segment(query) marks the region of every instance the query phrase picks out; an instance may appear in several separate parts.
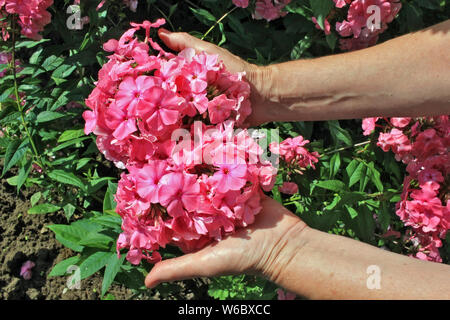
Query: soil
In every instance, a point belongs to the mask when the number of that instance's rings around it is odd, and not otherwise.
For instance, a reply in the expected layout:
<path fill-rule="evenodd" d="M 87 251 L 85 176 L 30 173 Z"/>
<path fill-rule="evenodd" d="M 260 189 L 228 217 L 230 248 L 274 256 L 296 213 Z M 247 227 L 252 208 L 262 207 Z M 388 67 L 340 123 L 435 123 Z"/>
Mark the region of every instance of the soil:
<path fill-rule="evenodd" d="M 100 299 L 102 276 L 99 272 L 82 281 L 80 286 L 81 290 L 67 290 L 67 277 L 47 277 L 53 266 L 65 259 L 76 255 L 71 250 L 65 247 L 56 240 L 53 233 L 45 225 L 67 223 L 65 217 L 60 213 L 41 215 L 34 215 L 26 214 L 31 205 L 29 199 L 36 190 L 24 190 L 17 195 L 16 188 L 9 185 L 3 178 L 0 183 L 0 299 L 7 300 L 95 300 Z M 175 283 L 178 290 L 167 299 L 208 299 L 205 285 L 200 291 L 198 279 Z M 135 297 L 133 292 L 122 285 L 114 283 L 108 292 L 117 300 L 140 299 L 160 299 L 159 294 L 155 291 L 152 295 Z M 20 276 L 20 270 L 23 263 L 28 260 L 34 261 L 35 266 L 32 270 L 32 279 L 26 280 Z"/>

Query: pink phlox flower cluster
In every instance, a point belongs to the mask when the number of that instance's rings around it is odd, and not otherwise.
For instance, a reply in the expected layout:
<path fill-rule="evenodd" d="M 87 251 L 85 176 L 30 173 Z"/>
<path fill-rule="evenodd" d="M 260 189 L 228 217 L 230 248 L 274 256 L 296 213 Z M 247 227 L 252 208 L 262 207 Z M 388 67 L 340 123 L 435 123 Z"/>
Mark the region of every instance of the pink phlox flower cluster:
<path fill-rule="evenodd" d="M 255 11 L 253 14 L 253 18 L 258 20 L 263 19 L 270 21 L 283 17 L 288 13 L 283 10 L 292 0 L 256 0 L 255 7 Z M 243 8 L 247 8 L 249 5 L 249 0 L 233 0 L 233 3 L 237 6 Z"/>
<path fill-rule="evenodd" d="M 323 30 L 327 36 L 331 33 L 331 25 L 329 20 L 336 16 L 335 10 L 339 11 L 349 5 L 347 13 L 347 19 L 336 23 L 335 28 L 338 33 L 342 38 L 339 39 L 339 45 L 341 50 L 346 51 L 352 51 L 362 49 L 376 44 L 378 40 L 379 34 L 383 33 L 401 9 L 401 2 L 397 0 L 333 0 L 337 9 L 333 10 L 330 14 L 324 21 L 324 28 L 320 27 L 315 16 L 312 20 L 315 24 L 317 29 Z"/>
<path fill-rule="evenodd" d="M 350 4 L 347 15 L 347 19 L 336 23 L 336 31 L 345 39 L 340 39 L 340 44 L 341 50 L 350 51 L 361 49 L 375 44 L 378 40 L 378 35 L 382 33 L 387 29 L 387 25 L 392 21 L 401 9 L 401 3 L 396 0 L 356 0 L 352 1 L 346 0 L 334 0 L 337 8 L 342 8 Z M 377 25 L 377 20 L 380 23 Z"/>
<path fill-rule="evenodd" d="M 448 194 L 450 169 L 450 159 L 448 153 L 450 149 L 450 123 L 449 116 L 434 117 L 413 119 L 409 118 L 394 118 L 386 119 L 385 132 L 379 134 L 377 145 L 386 152 L 390 150 L 394 153 L 397 160 L 405 163 L 408 175 L 404 178 L 404 188 L 401 199 L 397 204 L 397 214 L 406 226 L 411 227 L 414 233 L 412 237 L 418 241 L 416 258 L 441 262 L 438 248 L 442 246 L 442 241 L 450 228 L 450 203 Z M 379 118 L 363 119 L 363 127 L 366 135 L 373 131 Z"/>
<path fill-rule="evenodd" d="M 270 191 L 274 184 L 277 171 L 270 163 L 260 160 L 263 151 L 246 129 L 234 130 L 243 126 L 246 118 L 251 112 L 249 84 L 244 80 L 244 74 L 230 74 L 216 56 L 185 49 L 177 55 L 166 52 L 150 38 L 150 29 L 160 27 L 165 21 L 161 19 L 153 23 L 145 21 L 141 24 L 132 23 L 132 28 L 125 32 L 119 40 L 111 40 L 104 44 L 104 49 L 113 53 L 99 72 L 99 78 L 94 89 L 86 101 L 86 105 L 91 109 L 83 113 L 86 134 L 93 133 L 97 135 L 97 145 L 100 151 L 120 168 L 127 169 L 128 173 L 122 173 L 115 198 L 117 203 L 117 211 L 122 218 L 122 233 L 117 242 L 117 251 L 128 249 L 127 260 L 136 265 L 143 259 L 153 263 L 161 259 L 158 249 L 169 244 L 178 246 L 185 252 L 200 248 L 214 240 L 219 240 L 226 234 L 234 232 L 235 228 L 249 226 L 260 209 L 262 190 Z M 141 42 L 135 34 L 139 31 L 145 31 L 145 40 Z M 157 54 L 149 54 L 150 49 Z"/>
<path fill-rule="evenodd" d="M 17 22 L 21 29 L 21 34 L 33 40 L 39 40 L 43 37 L 38 33 L 43 31 L 45 26 L 51 22 L 51 15 L 46 9 L 53 4 L 53 0 L 0 0 L 0 17 L 6 17 L 7 15 L 16 14 L 18 18 Z M 2 25 L 2 36 L 5 41 L 10 37 L 6 29 L 6 25 Z"/>
<path fill-rule="evenodd" d="M 167 145 L 167 140 L 175 129 L 183 128 L 194 119 L 206 121 L 210 124 L 218 124 L 226 120 L 232 120 L 240 127 L 251 112 L 249 84 L 243 79 L 243 74 L 230 74 L 216 56 L 203 53 L 196 54 L 192 48 L 185 49 L 176 56 L 163 50 L 149 36 L 150 28 L 158 28 L 165 21 L 161 19 L 153 24 L 147 21 L 140 25 L 136 24 L 118 40 L 111 40 L 104 44 L 104 49 L 114 53 L 100 71 L 97 85 L 86 101 L 87 106 L 93 109 L 82 114 L 86 122 L 85 133 L 94 132 L 97 136 L 97 145 L 106 158 L 115 162 L 118 167 L 124 168 L 126 164 L 145 161 L 163 150 Z M 141 42 L 133 35 L 141 28 L 145 28 L 146 40 Z M 159 54 L 149 55 L 150 47 Z"/>
<path fill-rule="evenodd" d="M 280 155 L 282 160 L 284 160 L 288 165 L 292 165 L 293 167 L 302 169 L 306 168 L 311 167 L 315 170 L 315 163 L 317 163 L 320 156 L 317 152 L 309 152 L 304 146 L 310 142 L 309 140 L 305 140 L 302 136 L 298 136 L 294 138 L 289 138 L 281 142 L 282 143 L 272 142 L 269 147 L 272 153 Z"/>

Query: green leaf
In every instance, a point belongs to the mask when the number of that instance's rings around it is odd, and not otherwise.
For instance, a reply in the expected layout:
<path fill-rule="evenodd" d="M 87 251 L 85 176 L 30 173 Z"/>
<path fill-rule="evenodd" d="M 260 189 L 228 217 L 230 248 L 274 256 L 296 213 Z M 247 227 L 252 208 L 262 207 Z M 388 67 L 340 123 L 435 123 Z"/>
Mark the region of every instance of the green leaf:
<path fill-rule="evenodd" d="M 89 137 L 83 137 L 79 138 L 67 141 L 64 142 L 52 149 L 51 148 L 51 152 L 55 152 L 63 149 L 73 145 L 81 142 L 88 139 L 92 139 Z"/>
<path fill-rule="evenodd" d="M 74 65 L 70 65 L 64 64 L 60 66 L 53 72 L 51 77 L 54 78 L 60 79 L 64 79 L 71 75 L 72 73 L 76 68 L 76 66 Z"/>
<path fill-rule="evenodd" d="M 18 175 L 17 177 L 17 175 L 12 177 L 11 177 L 7 179 L 7 183 L 12 186 L 17 186 Z"/>
<path fill-rule="evenodd" d="M 291 52 L 291 60 L 296 60 L 302 57 L 303 53 L 308 49 L 310 48 L 312 44 L 312 40 L 310 36 L 308 35 L 306 35 L 303 39 L 299 40 L 299 41 L 293 48 Z"/>
<path fill-rule="evenodd" d="M 92 160 L 91 158 L 83 158 L 78 160 L 77 161 L 76 170 L 80 170 L 82 168 Z"/>
<path fill-rule="evenodd" d="M 70 203 L 67 203 L 63 208 L 65 215 L 68 221 L 69 221 L 73 214 L 74 214 L 76 207 Z"/>
<path fill-rule="evenodd" d="M 104 234 L 91 232 L 93 233 L 89 233 L 89 235 L 84 238 L 80 240 L 79 244 L 83 246 L 96 248 L 105 249 L 109 249 L 110 245 L 114 240 L 113 238 Z"/>
<path fill-rule="evenodd" d="M 56 55 L 51 55 L 42 63 L 42 67 L 47 71 L 51 71 L 55 69 L 61 65 L 64 61 L 64 58 L 55 56 Z"/>
<path fill-rule="evenodd" d="M 27 139 L 23 141 L 15 140 L 11 142 L 10 143 L 7 148 L 5 155 L 4 165 L 1 177 L 3 177 L 6 172 L 10 169 L 20 160 L 21 160 L 27 151 L 29 147 L 29 143 Z"/>
<path fill-rule="evenodd" d="M 44 111 L 39 114 L 38 114 L 36 122 L 38 123 L 42 123 L 52 121 L 63 117 L 66 115 L 61 113 L 52 111 Z"/>
<path fill-rule="evenodd" d="M 330 33 L 332 34 L 326 35 L 326 39 L 327 43 L 332 51 L 334 51 L 336 45 L 337 39 L 336 35 L 334 33 Z"/>
<path fill-rule="evenodd" d="M 73 265 L 77 265 L 80 260 L 80 256 L 75 256 L 64 260 L 60 262 L 53 267 L 51 271 L 48 275 L 48 277 L 60 276 L 64 276 L 67 272 L 68 268 Z"/>
<path fill-rule="evenodd" d="M 114 195 L 117 189 L 117 184 L 115 184 L 109 181 L 108 184 L 108 188 L 105 194 L 104 200 L 103 203 L 103 211 L 114 210 L 115 210 L 117 204 L 116 203 L 114 199 Z"/>
<path fill-rule="evenodd" d="M 332 157 L 330 161 L 330 172 L 329 177 L 330 179 L 334 178 L 339 171 L 340 165 L 341 164 L 340 153 L 336 152 Z"/>
<path fill-rule="evenodd" d="M 86 186 L 84 182 L 79 178 L 72 173 L 61 170 L 53 170 L 48 174 L 50 178 L 61 183 L 66 184 L 72 185 L 78 187 L 83 190 L 85 190 Z"/>
<path fill-rule="evenodd" d="M 67 130 L 62 133 L 57 142 L 59 143 L 75 139 L 80 137 L 84 135 L 84 130 L 82 129 L 75 129 L 77 130 L 70 129 L 72 130 Z"/>
<path fill-rule="evenodd" d="M 319 187 L 337 192 L 341 192 L 347 190 L 347 188 L 345 184 L 341 181 L 337 180 L 329 180 L 325 181 L 318 181 L 314 184 Z"/>
<path fill-rule="evenodd" d="M 204 9 L 198 9 L 190 8 L 190 9 L 194 14 L 195 17 L 202 23 L 207 26 L 211 26 L 212 24 L 216 22 L 216 18 L 208 11 Z"/>
<path fill-rule="evenodd" d="M 351 136 L 348 131 L 347 131 L 340 126 L 339 121 L 335 120 L 330 120 L 332 121 L 327 121 L 327 125 L 330 131 L 330 133 L 336 145 L 340 144 L 342 141 L 345 145 L 349 146 L 353 146 L 353 142 Z"/>
<path fill-rule="evenodd" d="M 40 204 L 33 207 L 28 210 L 28 214 L 41 214 L 52 213 L 57 211 L 62 207 L 48 203 L 42 203 L 44 204 Z"/>
<path fill-rule="evenodd" d="M 82 251 L 84 247 L 78 244 L 81 240 L 87 236 L 89 232 L 78 226 L 73 224 L 69 225 L 59 225 L 51 225 L 47 227 L 52 230 L 55 234 L 56 239 L 60 242 L 65 246 L 75 251 L 80 252 Z"/>
<path fill-rule="evenodd" d="M 373 161 L 372 163 L 371 161 L 368 165 L 371 181 L 374 183 L 380 193 L 384 191 L 384 187 L 382 182 L 381 181 L 380 177 L 380 173 L 379 171 L 375 169 Z"/>
<path fill-rule="evenodd" d="M 30 201 L 32 206 L 35 206 L 40 199 L 42 195 L 43 194 L 39 191 L 35 193 L 31 196 Z"/>
<path fill-rule="evenodd" d="M 110 257 L 106 264 L 106 266 L 102 284 L 102 289 L 101 294 L 102 298 L 113 282 L 117 274 L 120 270 L 125 258 L 125 255 L 122 255 L 120 259 L 117 256 L 117 254 L 113 253 Z"/>
<path fill-rule="evenodd" d="M 33 160 L 29 159 L 24 166 L 23 166 L 19 169 L 19 173 L 17 183 L 17 194 L 19 194 L 20 189 L 25 182 L 31 171 L 32 165 L 32 161 Z"/>
<path fill-rule="evenodd" d="M 109 261 L 113 255 L 116 256 L 116 253 L 98 251 L 88 257 L 80 264 L 80 268 L 81 280 L 86 278 L 92 275 L 96 272 L 98 271 L 106 265 Z"/>
<path fill-rule="evenodd" d="M 349 187 L 353 186 L 355 183 L 361 180 L 362 176 L 366 172 L 364 163 L 360 162 L 359 164 L 353 172 L 352 174 L 349 174 L 350 179 L 349 180 Z M 359 163 L 355 160 L 354 160 L 351 162 L 355 161 L 355 163 Z M 350 170 L 347 170 L 347 172 L 348 174 Z M 350 165 L 346 168 L 348 169 Z"/>
<path fill-rule="evenodd" d="M 345 207 L 350 215 L 351 219 L 353 219 L 358 216 L 358 212 L 353 208 L 347 205 L 345 205 Z"/>

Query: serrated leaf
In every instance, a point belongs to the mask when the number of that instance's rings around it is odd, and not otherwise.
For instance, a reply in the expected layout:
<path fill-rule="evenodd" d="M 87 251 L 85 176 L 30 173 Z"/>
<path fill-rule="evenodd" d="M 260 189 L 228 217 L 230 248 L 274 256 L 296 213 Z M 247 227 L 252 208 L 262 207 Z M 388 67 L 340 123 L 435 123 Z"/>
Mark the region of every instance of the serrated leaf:
<path fill-rule="evenodd" d="M 48 277 L 60 276 L 64 276 L 67 272 L 68 268 L 73 265 L 77 265 L 80 260 L 80 256 L 75 256 L 66 259 L 60 262 L 53 267 L 51 271 L 48 275 Z"/>
<path fill-rule="evenodd" d="M 79 244 L 83 246 L 96 248 L 105 249 L 109 249 L 110 245 L 114 240 L 113 238 L 104 234 L 92 232 L 84 238 L 80 240 Z"/>
<path fill-rule="evenodd" d="M 96 272 L 98 271 L 106 265 L 112 255 L 116 256 L 116 253 L 108 252 L 104 252 L 98 251 L 100 252 L 96 252 L 85 259 L 80 265 L 80 270 L 81 280 L 86 278 L 92 275 Z"/>
<path fill-rule="evenodd" d="M 11 169 L 19 160 L 21 160 L 27 151 L 29 147 L 29 143 L 27 139 L 23 141 L 15 140 L 13 141 L 9 144 L 5 153 L 5 157 L 3 170 L 1 176 L 3 177 L 5 173 Z"/>
<path fill-rule="evenodd" d="M 61 183 L 66 184 L 72 185 L 78 187 L 83 190 L 85 190 L 86 186 L 84 182 L 79 178 L 72 173 L 61 170 L 53 170 L 48 174 L 50 178 Z"/>
<path fill-rule="evenodd" d="M 102 283 L 102 287 L 101 296 L 105 296 L 104 295 L 107 291 L 113 282 L 117 274 L 120 270 L 125 258 L 125 255 L 122 255 L 120 259 L 119 257 L 118 259 L 117 254 L 113 253 L 107 262 L 106 265 L 105 271 Z"/>
<path fill-rule="evenodd" d="M 55 69 L 61 65 L 64 61 L 64 58 L 55 56 L 56 55 L 52 55 L 43 61 L 42 66 L 46 71 L 51 71 Z"/>
<path fill-rule="evenodd" d="M 88 235 L 88 231 L 85 230 L 73 224 L 69 225 L 55 225 L 51 225 L 47 227 L 54 232 L 56 239 L 60 242 L 65 246 L 75 251 L 80 252 L 82 251 L 84 247 L 78 244 L 81 240 Z"/>

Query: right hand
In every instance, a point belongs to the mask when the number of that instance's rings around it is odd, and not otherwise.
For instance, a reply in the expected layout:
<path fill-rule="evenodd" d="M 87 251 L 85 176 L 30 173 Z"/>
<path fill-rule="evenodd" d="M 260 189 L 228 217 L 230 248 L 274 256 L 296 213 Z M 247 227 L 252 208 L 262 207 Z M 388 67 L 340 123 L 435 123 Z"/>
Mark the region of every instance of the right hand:
<path fill-rule="evenodd" d="M 299 253 L 302 246 L 305 242 L 303 237 L 304 231 L 308 228 L 304 222 L 272 198 L 265 196 L 261 202 L 262 210 L 256 215 L 254 223 L 245 228 L 241 228 L 233 234 L 226 237 L 222 240 L 211 244 L 195 252 L 186 254 L 182 256 L 158 262 L 146 277 L 145 285 L 152 289 L 160 283 L 199 277 L 212 277 L 221 275 L 244 274 L 255 274 L 264 276 L 277 284 L 280 280 L 284 269 L 294 257 Z"/>
<path fill-rule="evenodd" d="M 181 32 L 173 33 L 161 27 L 158 32 L 159 37 L 169 48 L 175 51 L 180 51 L 186 48 L 192 48 L 199 52 L 203 51 L 210 54 L 217 54 L 225 65 L 228 71 L 236 73 L 245 71 L 247 80 L 251 86 L 251 93 L 252 113 L 247 120 L 249 125 L 255 126 L 274 120 L 267 117 L 271 110 L 267 104 L 269 93 L 266 88 L 268 88 L 267 84 L 272 82 L 270 68 L 255 65 L 247 62 L 225 49 L 208 42 L 199 39 L 192 36 L 187 33 Z"/>

